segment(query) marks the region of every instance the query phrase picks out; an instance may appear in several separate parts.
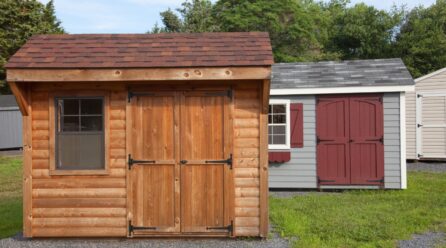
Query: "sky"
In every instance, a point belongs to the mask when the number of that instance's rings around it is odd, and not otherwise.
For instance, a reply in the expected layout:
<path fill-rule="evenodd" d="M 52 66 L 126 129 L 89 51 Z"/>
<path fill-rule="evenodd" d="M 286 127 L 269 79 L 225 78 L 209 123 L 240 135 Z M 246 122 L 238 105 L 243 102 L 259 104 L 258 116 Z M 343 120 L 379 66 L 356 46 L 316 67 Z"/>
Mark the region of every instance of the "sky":
<path fill-rule="evenodd" d="M 184 0 L 74 0 L 54 0 L 57 16 L 62 23 L 62 25 L 68 33 L 144 33 L 150 30 L 156 23 L 161 24 L 159 13 L 170 7 L 172 9 L 178 8 Z M 351 4 L 363 2 L 369 5 L 373 5 L 379 9 L 390 9 L 394 3 L 398 6 L 406 5 L 409 9 L 420 5 L 428 6 L 434 3 L 436 0 L 351 0 Z M 45 4 L 48 0 L 38 0 Z"/>

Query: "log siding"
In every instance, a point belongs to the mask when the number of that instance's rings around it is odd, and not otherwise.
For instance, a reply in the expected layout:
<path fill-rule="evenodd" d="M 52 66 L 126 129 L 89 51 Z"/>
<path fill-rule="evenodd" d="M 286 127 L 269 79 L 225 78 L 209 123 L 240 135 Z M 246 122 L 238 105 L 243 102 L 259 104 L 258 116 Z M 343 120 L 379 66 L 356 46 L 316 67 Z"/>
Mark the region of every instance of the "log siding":
<path fill-rule="evenodd" d="M 31 88 L 31 104 L 32 130 L 31 134 L 33 147 L 32 154 L 30 196 L 32 200 L 30 207 L 30 226 L 32 230 L 28 237 L 128 237 L 128 232 L 127 226 L 128 220 L 127 200 L 128 196 L 127 186 L 126 129 L 127 84 L 112 83 L 108 88 L 102 84 L 81 84 L 72 87 L 58 83 L 36 83 Z M 50 167 L 50 137 L 55 134 L 50 132 L 50 124 L 49 103 L 54 91 L 65 91 L 76 90 L 81 91 L 98 89 L 109 92 L 108 121 L 108 130 L 109 140 L 108 144 L 109 154 L 107 159 L 109 166 L 109 172 L 104 175 L 52 175 Z M 233 154 L 234 162 L 233 167 L 234 187 L 233 211 L 234 217 L 234 236 L 262 236 L 261 226 L 260 157 L 261 152 L 260 137 L 261 86 L 263 81 L 247 81 L 241 84 L 232 83 L 233 91 Z"/>

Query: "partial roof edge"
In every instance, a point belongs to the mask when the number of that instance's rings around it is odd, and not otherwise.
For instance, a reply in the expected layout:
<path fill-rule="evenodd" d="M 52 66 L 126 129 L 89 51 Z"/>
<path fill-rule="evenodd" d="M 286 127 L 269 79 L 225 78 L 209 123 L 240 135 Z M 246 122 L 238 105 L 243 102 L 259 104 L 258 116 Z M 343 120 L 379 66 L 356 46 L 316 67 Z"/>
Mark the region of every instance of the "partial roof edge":
<path fill-rule="evenodd" d="M 421 77 L 414 79 L 415 82 L 421 81 L 434 76 L 444 72 L 446 72 L 446 67 L 443 68 L 438 70 L 430 73 Z"/>
<path fill-rule="evenodd" d="M 401 92 L 415 91 L 415 85 L 402 85 L 398 86 L 368 86 L 346 87 L 332 87 L 310 88 L 299 88 L 277 89 L 270 89 L 270 95 L 302 95 L 325 94 L 337 94 L 370 93 L 378 93 Z"/>

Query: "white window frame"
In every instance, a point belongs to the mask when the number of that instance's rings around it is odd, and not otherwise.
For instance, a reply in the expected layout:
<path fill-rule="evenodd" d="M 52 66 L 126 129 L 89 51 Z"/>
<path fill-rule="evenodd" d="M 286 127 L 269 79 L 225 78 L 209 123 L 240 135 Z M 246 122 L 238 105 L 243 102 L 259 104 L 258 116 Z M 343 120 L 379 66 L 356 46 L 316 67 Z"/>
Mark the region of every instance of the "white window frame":
<path fill-rule="evenodd" d="M 285 138 L 286 144 L 282 145 L 268 144 L 268 149 L 271 150 L 289 150 L 290 148 L 290 135 L 291 137 L 290 130 L 290 100 L 288 99 L 270 99 L 269 104 L 282 104 L 286 105 L 286 119 Z M 268 128 L 270 125 L 268 120 L 268 122 Z M 269 112 L 268 115 L 269 117 Z"/>

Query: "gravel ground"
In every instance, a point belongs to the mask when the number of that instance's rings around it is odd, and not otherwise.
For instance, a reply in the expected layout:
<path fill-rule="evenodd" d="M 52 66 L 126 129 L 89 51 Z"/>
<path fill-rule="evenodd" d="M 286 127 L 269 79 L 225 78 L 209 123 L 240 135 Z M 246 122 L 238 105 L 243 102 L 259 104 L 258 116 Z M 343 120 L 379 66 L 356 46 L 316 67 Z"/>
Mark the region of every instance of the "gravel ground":
<path fill-rule="evenodd" d="M 295 196 L 299 196 L 311 194 L 315 195 L 332 194 L 330 195 L 337 194 L 341 194 L 343 190 L 338 190 L 326 189 L 323 191 L 319 191 L 316 189 L 312 189 L 306 190 L 298 189 L 297 191 L 294 189 L 288 189 L 290 190 L 278 191 L 270 191 L 268 195 L 279 198 L 290 198 Z"/>
<path fill-rule="evenodd" d="M 23 155 L 23 151 L 18 149 L 16 150 L 0 150 L 0 156 L 21 156 Z"/>
<path fill-rule="evenodd" d="M 206 248 L 210 247 L 215 248 L 268 248 L 272 247 L 282 248 L 289 247 L 289 243 L 287 240 L 280 238 L 276 235 L 266 240 L 256 239 L 177 239 L 37 239 L 31 240 L 27 239 L 23 239 L 21 235 L 18 235 L 14 237 L 0 240 L 0 247 L 17 248 L 85 248 L 125 248 L 129 247 L 160 248 L 166 248 L 170 247 L 181 248 Z"/>
<path fill-rule="evenodd" d="M 407 166 L 408 171 L 425 171 L 429 172 L 446 173 L 446 163 L 444 162 L 409 162 L 408 161 Z"/>
<path fill-rule="evenodd" d="M 444 233 L 434 232 L 426 232 L 428 233 L 413 235 L 413 236 L 411 240 L 404 240 L 399 242 L 399 247 L 402 248 L 430 248 L 441 247 L 446 246 L 446 236 Z"/>

